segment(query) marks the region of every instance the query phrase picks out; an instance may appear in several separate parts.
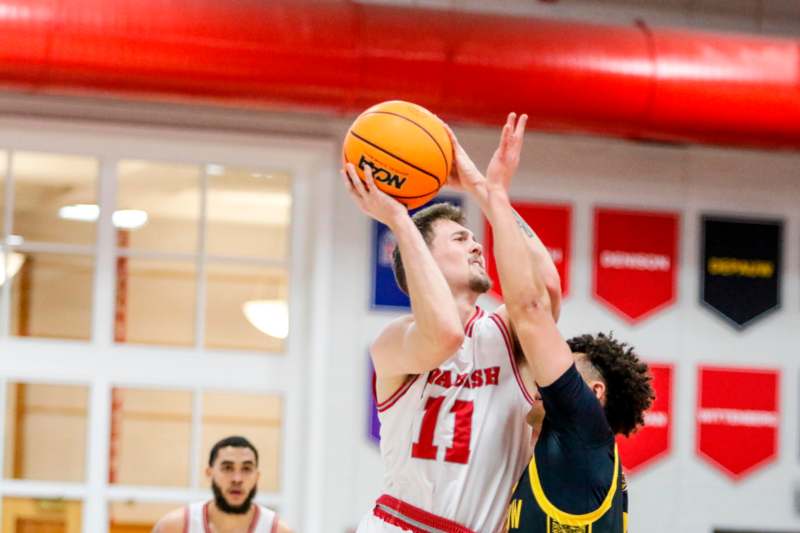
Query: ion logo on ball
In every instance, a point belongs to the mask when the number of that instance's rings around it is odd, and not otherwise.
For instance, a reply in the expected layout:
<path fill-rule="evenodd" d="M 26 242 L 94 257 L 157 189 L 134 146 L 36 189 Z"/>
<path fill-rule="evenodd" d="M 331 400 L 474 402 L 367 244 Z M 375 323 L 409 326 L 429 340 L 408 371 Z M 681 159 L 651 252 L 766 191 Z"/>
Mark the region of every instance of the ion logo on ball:
<path fill-rule="evenodd" d="M 365 170 L 365 166 L 369 166 L 371 168 L 374 179 L 379 182 L 384 183 L 399 190 L 401 190 L 407 179 L 406 177 L 401 177 L 395 174 L 393 174 L 387 170 L 377 166 L 375 162 L 367 160 L 365 156 L 361 155 L 358 167 L 363 171 Z"/>

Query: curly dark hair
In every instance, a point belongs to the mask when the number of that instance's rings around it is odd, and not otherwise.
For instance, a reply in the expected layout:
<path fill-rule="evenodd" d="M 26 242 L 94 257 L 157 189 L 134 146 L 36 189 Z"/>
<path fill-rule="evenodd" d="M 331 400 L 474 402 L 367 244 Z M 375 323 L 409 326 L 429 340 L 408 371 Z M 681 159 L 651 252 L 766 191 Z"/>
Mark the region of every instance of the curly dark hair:
<path fill-rule="evenodd" d="M 613 333 L 607 334 L 599 333 L 595 336 L 588 334 L 577 336 L 567 341 L 572 352 L 585 354 L 588 360 L 601 375 L 606 385 L 606 399 L 605 412 L 609 425 L 615 434 L 629 435 L 644 423 L 644 413 L 651 405 L 655 397 L 648 365 L 640 360 L 633 348 L 613 337 Z"/>

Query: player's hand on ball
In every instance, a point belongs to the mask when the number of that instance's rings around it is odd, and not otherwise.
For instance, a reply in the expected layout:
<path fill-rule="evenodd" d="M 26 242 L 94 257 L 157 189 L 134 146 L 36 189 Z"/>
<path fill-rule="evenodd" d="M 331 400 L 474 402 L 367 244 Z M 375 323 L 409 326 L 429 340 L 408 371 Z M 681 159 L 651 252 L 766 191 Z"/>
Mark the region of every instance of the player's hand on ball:
<path fill-rule="evenodd" d="M 521 114 L 518 119 L 516 113 L 511 112 L 508 116 L 502 131 L 500 143 L 488 165 L 486 176 L 488 187 L 495 189 L 500 189 L 507 191 L 511 180 L 518 168 L 527 118 L 527 114 Z"/>
<path fill-rule="evenodd" d="M 482 174 L 460 144 L 451 128 L 445 125 L 447 131 L 450 137 L 454 151 L 454 160 L 453 169 L 448 183 L 455 188 L 464 190 L 473 196 L 477 200 L 479 204 L 484 205 L 487 198 L 486 178 Z"/>
<path fill-rule="evenodd" d="M 373 178 L 370 166 L 364 166 L 365 183 L 358 176 L 355 166 L 351 163 L 346 163 L 345 168 L 342 172 L 343 180 L 351 196 L 362 212 L 390 227 L 401 217 L 408 217 L 408 211 L 402 204 L 379 189 Z"/>

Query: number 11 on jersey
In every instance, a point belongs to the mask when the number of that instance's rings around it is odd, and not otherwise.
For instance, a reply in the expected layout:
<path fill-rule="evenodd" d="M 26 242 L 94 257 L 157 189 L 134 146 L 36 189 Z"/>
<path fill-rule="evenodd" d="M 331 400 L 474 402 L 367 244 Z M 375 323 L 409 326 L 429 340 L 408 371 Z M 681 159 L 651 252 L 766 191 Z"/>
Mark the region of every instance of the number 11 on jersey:
<path fill-rule="evenodd" d="M 455 423 L 452 446 L 445 450 L 445 461 L 460 464 L 467 464 L 471 453 L 470 448 L 473 412 L 473 401 L 455 400 L 450 412 L 455 415 Z M 438 448 L 434 443 L 435 431 L 445 396 L 432 396 L 427 400 L 418 438 L 413 444 L 411 453 L 412 457 L 421 459 L 436 460 Z"/>

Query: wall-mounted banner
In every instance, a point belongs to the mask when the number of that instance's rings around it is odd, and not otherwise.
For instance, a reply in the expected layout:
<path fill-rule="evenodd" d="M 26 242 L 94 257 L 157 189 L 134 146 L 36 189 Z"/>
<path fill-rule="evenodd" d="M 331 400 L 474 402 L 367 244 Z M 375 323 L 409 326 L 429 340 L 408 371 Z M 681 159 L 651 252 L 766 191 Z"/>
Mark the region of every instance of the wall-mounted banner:
<path fill-rule="evenodd" d="M 375 393 L 375 373 L 371 358 L 368 352 L 367 356 L 368 366 L 368 389 L 367 393 L 368 401 L 368 406 L 367 435 L 369 440 L 376 444 L 380 444 L 380 428 L 381 426 L 378 414 Z"/>
<path fill-rule="evenodd" d="M 702 216 L 701 283 L 701 302 L 727 319 L 729 323 L 738 328 L 743 328 L 755 319 L 780 306 L 780 295 L 783 227 L 783 221 L 707 216 Z"/>
<path fill-rule="evenodd" d="M 678 247 L 679 217 L 677 213 L 596 208 L 594 216 L 594 260 L 593 295 L 632 323 L 640 321 L 657 311 L 673 303 L 676 297 L 676 282 L 678 267 Z"/>
<path fill-rule="evenodd" d="M 650 364 L 649 368 L 653 379 L 653 386 L 656 396 L 652 406 L 645 414 L 645 425 L 630 437 L 618 436 L 617 441 L 623 465 L 627 473 L 634 474 L 644 467 L 669 454 L 671 447 L 672 409 L 673 366 L 668 364 Z"/>
<path fill-rule="evenodd" d="M 698 403 L 696 420 L 697 450 L 698 455 L 737 481 L 777 457 L 778 448 L 780 411 L 779 406 L 779 374 L 778 370 L 707 367 L 700 367 L 698 378 Z"/>
<path fill-rule="evenodd" d="M 408 296 L 402 292 L 396 283 L 392 269 L 392 256 L 396 243 L 393 235 L 385 225 L 374 220 L 372 220 L 372 285 L 370 308 L 375 309 L 383 309 L 404 311 L 410 309 L 410 302 Z M 462 207 L 462 200 L 459 196 L 444 195 L 436 197 L 430 204 L 411 211 L 412 214 L 432 204 L 447 202 Z"/>
<path fill-rule="evenodd" d="M 528 223 L 548 249 L 560 276 L 562 296 L 566 298 L 569 288 L 569 280 L 571 249 L 571 229 L 572 209 L 570 205 L 547 204 L 520 202 L 512 202 L 512 205 L 519 215 Z M 493 256 L 493 238 L 490 224 L 485 219 L 484 228 L 484 253 L 486 257 L 488 272 L 493 284 L 491 292 L 495 297 L 502 298 L 502 294 L 497 266 Z"/>

